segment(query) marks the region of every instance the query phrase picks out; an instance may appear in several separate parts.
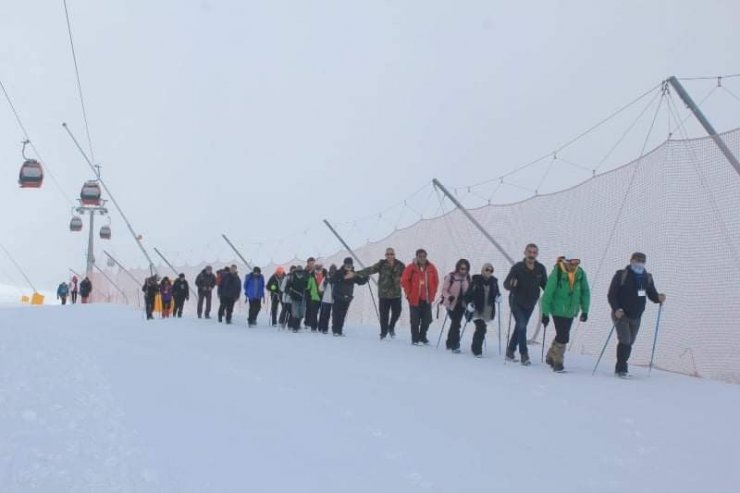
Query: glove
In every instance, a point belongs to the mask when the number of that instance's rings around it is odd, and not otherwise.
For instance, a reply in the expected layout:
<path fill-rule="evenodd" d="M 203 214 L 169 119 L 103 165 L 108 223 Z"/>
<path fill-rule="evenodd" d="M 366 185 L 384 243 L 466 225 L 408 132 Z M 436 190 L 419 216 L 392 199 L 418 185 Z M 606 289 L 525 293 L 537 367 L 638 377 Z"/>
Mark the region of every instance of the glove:
<path fill-rule="evenodd" d="M 588 314 L 584 312 L 584 313 L 581 314 L 580 319 L 581 322 L 587 322 L 588 318 Z"/>
<path fill-rule="evenodd" d="M 466 307 L 466 312 L 471 314 L 475 312 L 475 305 L 472 303 L 468 303 L 468 304 Z"/>
<path fill-rule="evenodd" d="M 542 315 L 542 323 L 544 327 L 547 327 L 550 321 L 550 319 L 548 315 Z"/>

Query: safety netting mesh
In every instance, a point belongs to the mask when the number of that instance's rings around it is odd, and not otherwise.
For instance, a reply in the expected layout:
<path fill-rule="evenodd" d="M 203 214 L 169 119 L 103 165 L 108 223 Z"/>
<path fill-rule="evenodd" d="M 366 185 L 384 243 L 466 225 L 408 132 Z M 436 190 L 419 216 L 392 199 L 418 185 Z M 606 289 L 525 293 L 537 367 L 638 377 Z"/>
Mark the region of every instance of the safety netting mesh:
<path fill-rule="evenodd" d="M 740 178 L 710 138 L 669 140 L 641 158 L 568 189 L 506 205 L 489 205 L 469 211 L 512 257 L 520 259 L 526 243 L 533 242 L 540 246 L 540 259 L 550 271 L 558 255 L 580 258 L 592 288 L 592 305 L 587 323 L 574 322 L 569 349 L 581 354 L 598 355 L 612 326 L 606 293 L 614 273 L 627 265 L 632 251 L 646 252 L 648 270 L 653 274 L 657 288 L 669 297 L 663 309 L 655 358 L 655 367 L 674 372 L 740 383 L 740 333 L 736 317 L 740 309 Z M 392 232 L 388 237 L 354 248 L 359 259 L 368 265 L 382 259 L 386 247 L 394 247 L 400 260 L 410 262 L 417 248 L 424 247 L 442 275 L 450 271 L 459 258 L 468 258 L 476 273 L 484 262 L 491 262 L 501 283 L 509 270 L 510 264 L 459 210 L 453 209 L 448 201 L 445 214 Z M 350 330 L 375 330 L 378 320 L 368 288 L 358 287 L 347 320 Z M 633 365 L 649 364 L 659 307 L 649 302 L 631 359 Z M 110 272 L 128 294 L 130 304 L 140 303 L 140 288 L 122 272 Z M 734 154 L 740 155 L 740 129 L 721 135 Z M 539 345 L 545 332 L 538 325 L 539 316 L 532 316 L 528 334 Z M 206 263 L 174 267 L 186 273 L 191 282 Z M 342 263 L 346 250 L 322 259 L 325 266 Z M 617 337 L 613 337 L 604 359 L 603 366 L 612 365 Z M 499 325 L 495 320 L 489 328 L 489 351 L 495 351 L 495 333 Z M 509 307 L 503 302 L 501 316 L 504 335 L 509 321 Z M 408 327 L 408 310 L 405 305 L 400 326 Z M 555 337 L 552 329 L 546 332 L 546 345 Z M 430 331 L 439 330 L 443 319 L 441 315 Z M 262 266 L 268 277 L 275 265 Z M 133 274 L 143 280 L 146 273 L 138 270 Z M 238 262 L 217 262 L 214 267 Z M 286 267 L 300 261 L 296 260 L 282 264 Z M 188 311 L 195 309 L 191 300 Z"/>

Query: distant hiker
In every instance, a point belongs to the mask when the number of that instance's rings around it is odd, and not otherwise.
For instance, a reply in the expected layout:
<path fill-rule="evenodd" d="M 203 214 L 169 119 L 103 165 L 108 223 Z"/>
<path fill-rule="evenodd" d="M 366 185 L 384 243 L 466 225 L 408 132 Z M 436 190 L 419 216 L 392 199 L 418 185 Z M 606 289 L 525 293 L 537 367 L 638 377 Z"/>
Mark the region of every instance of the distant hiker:
<path fill-rule="evenodd" d="M 401 280 L 401 284 L 409 304 L 412 344 L 416 345 L 423 344 L 429 344 L 427 337 L 427 332 L 432 320 L 432 311 L 431 304 L 436 295 L 439 283 L 437 268 L 427 260 L 427 252 L 423 249 L 417 249 L 414 261 L 405 268 Z"/>
<path fill-rule="evenodd" d="M 210 314 L 212 302 L 212 293 L 213 289 L 216 285 L 216 277 L 213 273 L 212 268 L 209 264 L 197 275 L 195 282 L 198 291 L 197 314 L 199 319 L 204 312 L 206 319 L 210 319 Z M 204 300 L 205 302 L 205 313 L 203 309 Z"/>
<path fill-rule="evenodd" d="M 446 275 L 442 284 L 441 303 L 446 308 L 450 323 L 446 345 L 446 349 L 450 350 L 455 353 L 460 353 L 460 331 L 462 319 L 466 309 L 466 304 L 464 298 L 470 286 L 470 262 L 466 259 L 459 259 L 456 264 L 454 271 Z"/>
<path fill-rule="evenodd" d="M 260 267 L 254 267 L 252 272 L 245 277 L 244 286 L 245 297 L 249 305 L 248 326 L 252 327 L 256 326 L 256 321 L 262 305 L 265 301 L 265 282 L 264 277 L 261 273 Z"/>
<path fill-rule="evenodd" d="M 173 293 L 174 309 L 173 317 L 182 318 L 184 305 L 186 300 L 189 300 L 190 289 L 184 273 L 180 273 L 178 277 L 173 284 L 172 289 Z"/>
<path fill-rule="evenodd" d="M 308 296 L 306 302 L 305 326 L 310 328 L 312 332 L 318 331 L 318 319 L 321 303 L 322 286 L 327 273 L 322 264 L 317 262 L 311 256 L 307 263 L 306 271 L 309 275 Z"/>
<path fill-rule="evenodd" d="M 226 307 L 223 301 L 222 294 L 222 285 L 225 278 L 228 274 L 231 269 L 227 266 L 216 272 L 216 279 L 215 281 L 217 289 L 217 294 L 219 301 L 218 315 L 218 319 L 219 323 L 222 322 Z"/>
<path fill-rule="evenodd" d="M 559 258 L 548 279 L 542 298 L 542 310 L 543 318 L 551 314 L 555 329 L 556 335 L 547 353 L 546 362 L 555 372 L 564 372 L 564 354 L 569 341 L 570 331 L 574 318 L 580 314 L 581 322 L 587 322 L 590 303 L 590 290 L 585 271 L 580 266 L 580 260 L 564 256 Z"/>
<path fill-rule="evenodd" d="M 173 293 L 173 288 L 170 280 L 166 275 L 162 280 L 160 284 L 160 292 L 162 304 L 162 318 L 169 318 L 171 312 Z"/>
<path fill-rule="evenodd" d="M 220 290 L 220 296 L 221 304 L 219 308 L 218 320 L 220 323 L 224 317 L 226 324 L 231 324 L 234 307 L 240 296 L 241 290 L 241 280 L 238 274 L 238 270 L 236 265 L 232 265 L 226 272 L 222 273 L 221 282 L 219 286 Z"/>
<path fill-rule="evenodd" d="M 483 343 L 487 330 L 487 323 L 493 320 L 496 315 L 496 305 L 500 297 L 500 293 L 497 278 L 493 276 L 494 270 L 493 264 L 488 263 L 484 263 L 480 275 L 473 275 L 471 283 L 471 287 L 466 294 L 467 309 L 470 318 L 473 322 L 475 326 L 475 330 L 471 346 L 471 350 L 474 356 L 481 358 L 482 354 Z"/>
<path fill-rule="evenodd" d="M 327 334 L 331 317 L 332 309 L 334 301 L 333 296 L 334 277 L 337 271 L 336 265 L 332 264 L 326 276 L 323 281 L 320 312 L 318 324 L 318 330 L 324 334 Z"/>
<path fill-rule="evenodd" d="M 66 305 L 67 297 L 69 293 L 69 287 L 66 282 L 62 282 L 58 287 L 56 295 L 57 299 L 61 300 L 61 302 L 62 306 Z"/>
<path fill-rule="evenodd" d="M 78 285 L 78 278 L 75 276 L 73 276 L 70 283 L 70 290 L 71 300 L 72 304 L 76 304 L 79 290 Z"/>
<path fill-rule="evenodd" d="M 617 360 L 615 368 L 615 374 L 620 377 L 629 377 L 628 362 L 634 342 L 640 327 L 641 318 L 646 306 L 646 301 L 648 297 L 652 302 L 661 304 L 665 302 L 666 294 L 658 293 L 655 287 L 652 274 L 646 271 L 646 254 L 638 252 L 634 252 L 631 257 L 629 265 L 623 269 L 616 272 L 612 280 L 608 294 L 608 300 L 612 310 L 612 318 L 614 322 L 618 338 L 617 353 Z"/>
<path fill-rule="evenodd" d="M 290 313 L 289 326 L 294 332 L 298 332 L 301 327 L 301 322 L 305 314 L 308 285 L 308 274 L 301 265 L 297 265 L 294 271 L 288 277 L 286 285 L 286 292 L 290 298 Z"/>
<path fill-rule="evenodd" d="M 373 274 L 378 274 L 377 286 L 378 290 L 380 323 L 380 340 L 385 339 L 388 335 L 395 338 L 395 326 L 401 314 L 402 306 L 402 295 L 401 280 L 405 267 L 404 263 L 396 259 L 394 248 L 386 248 L 385 257 L 370 267 L 357 271 L 356 275 L 366 277 Z"/>
<path fill-rule="evenodd" d="M 524 254 L 524 260 L 516 263 L 511 269 L 504 282 L 504 286 L 509 292 L 509 302 L 512 315 L 515 321 L 515 327 L 507 346 L 506 357 L 507 361 L 517 361 L 515 357 L 515 351 L 518 345 L 522 365 L 527 366 L 531 364 L 528 352 L 527 341 L 527 326 L 530 318 L 540 296 L 540 290 L 545 288 L 547 280 L 547 273 L 545 267 L 536 260 L 539 252 L 537 245 L 531 243 L 526 246 Z M 542 316 L 542 324 L 547 326 L 549 322 L 549 317 Z"/>
<path fill-rule="evenodd" d="M 93 288 L 91 280 L 86 276 L 80 284 L 80 293 L 81 303 L 85 304 L 89 303 L 89 298 L 92 292 Z"/>
<path fill-rule="evenodd" d="M 282 266 L 278 266 L 275 272 L 268 280 L 266 287 L 267 290 L 270 295 L 270 305 L 271 325 L 275 328 L 278 324 L 278 314 L 282 301 L 282 294 L 281 283 L 285 275 L 285 271 Z"/>
<path fill-rule="evenodd" d="M 153 275 L 145 280 L 142 290 L 144 293 L 145 305 L 145 309 L 147 320 L 152 320 L 157 296 L 159 293 L 159 283 L 156 275 Z"/>
<path fill-rule="evenodd" d="M 342 266 L 336 272 L 333 277 L 333 282 L 332 291 L 334 303 L 332 309 L 332 332 L 334 336 L 344 336 L 343 330 L 347 313 L 352 300 L 355 285 L 363 285 L 367 283 L 368 278 L 355 275 L 352 257 L 346 257 Z"/>

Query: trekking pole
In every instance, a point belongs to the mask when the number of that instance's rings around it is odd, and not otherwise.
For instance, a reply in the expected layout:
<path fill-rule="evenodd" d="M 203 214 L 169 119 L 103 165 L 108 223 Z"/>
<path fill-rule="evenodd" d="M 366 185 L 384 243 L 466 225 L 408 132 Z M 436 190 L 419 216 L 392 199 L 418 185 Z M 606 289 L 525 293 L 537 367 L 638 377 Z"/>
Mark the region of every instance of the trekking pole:
<path fill-rule="evenodd" d="M 544 356 L 546 340 L 546 333 L 547 325 L 543 325 L 543 335 L 541 353 L 541 362 L 544 362 Z"/>
<path fill-rule="evenodd" d="M 615 329 L 616 325 L 617 324 L 614 324 L 611 329 L 609 333 L 608 337 L 597 360 L 596 364 L 592 373 L 592 377 L 594 375 L 599 365 L 602 358 L 607 347 L 611 337 Z"/>
<path fill-rule="evenodd" d="M 659 307 L 656 323 L 654 338 L 649 369 L 649 375 L 651 374 L 653 366 L 656 346 L 657 342 L 659 327 L 660 323 L 663 304 L 661 303 Z"/>
<path fill-rule="evenodd" d="M 438 336 L 438 341 L 436 345 L 436 349 L 438 349 L 441 341 L 442 335 L 444 331 L 445 326 L 449 317 L 449 313 L 447 313 L 443 322 L 439 337 Z"/>
<path fill-rule="evenodd" d="M 497 302 L 498 306 L 498 352 L 500 356 L 501 354 L 501 302 L 499 301 Z"/>
<path fill-rule="evenodd" d="M 508 343 L 510 335 L 512 319 L 512 313 L 510 309 L 510 311 L 508 325 L 506 337 L 506 341 L 508 345 Z M 507 364 L 506 358 L 505 357 L 504 363 Z"/>
<path fill-rule="evenodd" d="M 469 321 L 467 318 L 466 321 L 464 325 L 463 326 L 460 337 L 460 341 L 462 341 L 465 331 L 466 326 L 468 325 Z"/>

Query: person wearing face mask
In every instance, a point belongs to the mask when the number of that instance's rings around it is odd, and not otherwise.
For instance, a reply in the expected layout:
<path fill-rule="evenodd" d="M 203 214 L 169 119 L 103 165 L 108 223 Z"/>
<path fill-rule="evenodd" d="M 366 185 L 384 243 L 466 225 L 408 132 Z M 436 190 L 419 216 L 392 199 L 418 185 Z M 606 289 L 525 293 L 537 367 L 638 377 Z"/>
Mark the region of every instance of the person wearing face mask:
<path fill-rule="evenodd" d="M 580 266 L 580 260 L 564 256 L 558 258 L 557 262 L 550 275 L 542 299 L 542 310 L 543 316 L 552 315 L 556 335 L 547 353 L 546 362 L 555 372 L 564 372 L 564 354 L 569 340 L 570 330 L 574 319 L 580 312 L 580 322 L 587 322 L 590 303 L 590 290 L 585 272 Z"/>
<path fill-rule="evenodd" d="M 628 362 L 634 342 L 640 327 L 641 318 L 646 306 L 646 301 L 648 297 L 652 302 L 661 304 L 665 302 L 667 295 L 657 292 L 654 284 L 652 275 L 645 270 L 646 255 L 640 252 L 636 252 L 631 255 L 630 263 L 626 268 L 616 272 L 612 280 L 608 294 L 608 300 L 611 308 L 618 339 L 617 352 L 617 360 L 615 368 L 615 374 L 620 377 L 629 377 Z"/>
<path fill-rule="evenodd" d="M 515 351 L 518 344 L 521 360 L 521 364 L 528 367 L 531 363 L 528 353 L 526 330 L 529 320 L 540 296 L 540 289 L 544 290 L 547 282 L 547 273 L 545 267 L 537 261 L 538 251 L 537 245 L 530 243 L 525 247 L 524 260 L 517 263 L 512 267 L 504 282 L 504 288 L 510 291 L 509 302 L 512 316 L 515 321 L 515 327 L 507 346 L 506 355 L 506 360 L 515 362 Z M 541 319 L 544 326 L 549 323 L 549 317 L 545 315 Z"/>
<path fill-rule="evenodd" d="M 470 286 L 470 262 L 466 259 L 461 259 L 457 261 L 454 271 L 445 276 L 442 286 L 441 301 L 442 305 L 446 308 L 450 321 L 450 325 L 446 342 L 446 349 L 456 353 L 460 353 L 460 331 L 462 318 L 465 313 L 466 305 L 464 298 Z"/>

